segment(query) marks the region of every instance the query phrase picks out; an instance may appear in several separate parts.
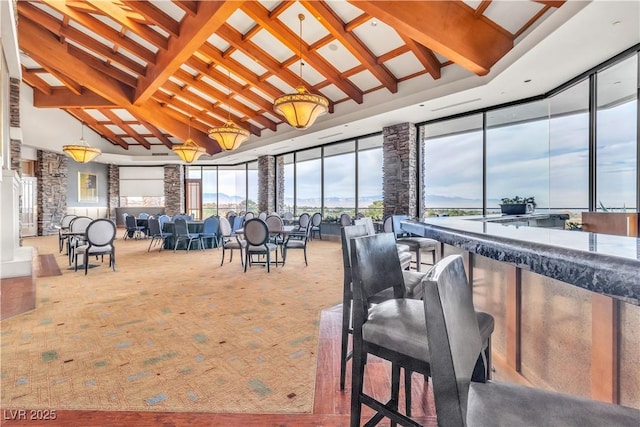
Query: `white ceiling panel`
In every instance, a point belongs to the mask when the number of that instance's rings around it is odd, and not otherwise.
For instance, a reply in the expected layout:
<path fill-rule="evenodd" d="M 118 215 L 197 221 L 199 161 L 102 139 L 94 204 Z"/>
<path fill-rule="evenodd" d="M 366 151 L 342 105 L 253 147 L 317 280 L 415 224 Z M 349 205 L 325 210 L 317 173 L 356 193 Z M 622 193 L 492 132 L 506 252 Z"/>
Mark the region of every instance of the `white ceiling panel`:
<path fill-rule="evenodd" d="M 384 65 L 393 73 L 396 78 L 400 79 L 415 73 L 422 71 L 424 69 L 422 65 L 411 51 L 406 53 L 398 56 L 390 60 L 385 62 Z"/>
<path fill-rule="evenodd" d="M 386 24 L 375 19 L 370 19 L 353 30 L 354 34 L 367 45 L 374 55 L 380 56 L 403 45 L 404 44 L 401 38 L 394 29 Z"/>
<path fill-rule="evenodd" d="M 287 47 L 274 36 L 266 30 L 262 29 L 252 36 L 250 40 L 253 43 L 265 52 L 279 61 L 282 62 L 290 58 L 295 54 L 297 56 L 299 52 L 294 52 Z"/>
<path fill-rule="evenodd" d="M 381 83 L 369 70 L 365 70 L 349 77 L 349 81 L 350 80 L 362 91 L 367 91 L 371 89 L 375 88 L 381 85 Z"/>
<path fill-rule="evenodd" d="M 356 57 L 339 41 L 336 40 L 331 43 L 317 50 L 318 53 L 337 69 L 342 73 L 360 65 L 360 63 Z"/>
<path fill-rule="evenodd" d="M 544 5 L 536 2 L 519 2 L 521 3 L 517 9 L 512 7 L 508 3 L 510 2 L 493 1 L 486 10 L 484 14 L 488 18 L 511 33 L 514 34 L 544 7 Z"/>

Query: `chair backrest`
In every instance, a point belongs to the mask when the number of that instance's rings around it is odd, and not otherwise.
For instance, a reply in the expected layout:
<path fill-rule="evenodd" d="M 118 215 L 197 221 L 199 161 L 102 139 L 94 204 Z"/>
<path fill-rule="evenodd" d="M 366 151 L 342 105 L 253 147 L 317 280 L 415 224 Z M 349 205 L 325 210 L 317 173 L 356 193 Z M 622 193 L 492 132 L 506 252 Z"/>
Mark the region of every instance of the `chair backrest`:
<path fill-rule="evenodd" d="M 262 211 L 258 214 L 258 218 L 264 221 L 267 217 L 268 215 L 266 211 Z"/>
<path fill-rule="evenodd" d="M 246 221 L 255 217 L 255 215 L 254 213 L 249 211 L 244 214 L 244 220 Z"/>
<path fill-rule="evenodd" d="M 234 232 L 239 229 L 243 227 L 244 218 L 241 216 L 239 215 L 234 218 L 232 226 L 232 231 Z"/>
<path fill-rule="evenodd" d="M 233 216 L 234 218 L 237 215 L 235 211 L 231 210 L 228 210 L 226 214 L 226 218 L 229 219 Z"/>
<path fill-rule="evenodd" d="M 439 427 L 465 426 L 466 422 L 467 405 L 469 386 L 476 361 L 482 350 L 482 343 L 472 299 L 472 291 L 467 281 L 463 261 L 461 255 L 450 255 L 439 262 L 428 272 L 422 282 L 426 323 L 429 332 L 427 336 L 436 409 Z"/>
<path fill-rule="evenodd" d="M 371 234 L 376 234 L 375 227 L 372 218 L 368 217 L 362 217 L 364 218 L 356 219 L 354 220 L 354 224 L 358 225 L 361 224 L 366 226 L 367 228 L 368 234 L 373 235 Z"/>
<path fill-rule="evenodd" d="M 219 222 L 220 234 L 224 237 L 229 236 L 232 234 L 232 230 L 231 225 L 229 221 L 226 217 L 221 217 L 219 218 L 220 224 Z"/>
<path fill-rule="evenodd" d="M 268 215 L 265 221 L 270 232 L 279 231 L 283 230 L 284 224 L 282 218 L 276 215 Z"/>
<path fill-rule="evenodd" d="M 136 219 L 135 217 L 131 215 L 127 215 L 125 218 L 125 224 L 127 229 L 136 229 L 137 225 Z"/>
<path fill-rule="evenodd" d="M 145 212 L 138 214 L 138 218 L 143 219 L 147 219 L 149 218 L 149 214 Z"/>
<path fill-rule="evenodd" d="M 357 299 L 367 307 L 371 297 L 387 288 L 394 287 L 394 298 L 403 298 L 405 289 L 403 276 L 395 240 L 392 235 L 382 233 L 352 239 L 350 246 L 350 256 L 353 282 L 354 286 L 354 300 Z M 359 288 L 359 297 L 357 297 L 356 288 Z"/>
<path fill-rule="evenodd" d="M 148 221 L 148 225 L 149 233 L 152 236 L 161 236 L 161 228 L 159 219 L 153 217 L 149 217 Z"/>
<path fill-rule="evenodd" d="M 262 220 L 258 218 L 254 218 L 245 222 L 244 227 L 244 236 L 249 246 L 264 246 L 268 242 L 269 238 L 269 231 L 266 223 Z"/>
<path fill-rule="evenodd" d="M 392 219 L 393 231 L 397 238 L 398 237 L 403 235 L 407 233 L 402 230 L 401 221 L 408 219 L 410 217 L 407 215 L 392 215 L 391 217 Z"/>
<path fill-rule="evenodd" d="M 351 216 L 347 213 L 342 213 L 339 221 L 341 226 L 346 226 L 353 225 Z"/>
<path fill-rule="evenodd" d="M 158 219 L 161 225 L 161 230 L 162 228 L 162 224 L 163 224 L 171 220 L 171 218 L 167 215 L 163 214 L 158 217 Z"/>
<path fill-rule="evenodd" d="M 94 219 L 84 216 L 78 216 L 71 221 L 69 227 L 70 231 L 75 233 L 77 232 L 81 232 L 86 231 L 86 230 L 88 226 L 93 220 Z"/>
<path fill-rule="evenodd" d="M 343 267 L 345 282 L 345 286 L 352 282 L 351 265 L 351 240 L 355 238 L 362 237 L 369 235 L 365 225 L 354 225 L 341 228 L 342 253 L 343 257 Z"/>
<path fill-rule="evenodd" d="M 311 223 L 313 227 L 317 227 L 321 224 L 322 220 L 322 214 L 318 212 L 317 212 L 313 214 L 311 218 Z"/>
<path fill-rule="evenodd" d="M 92 220 L 87 227 L 86 234 L 88 243 L 92 246 L 102 246 L 111 245 L 116 235 L 116 226 L 112 220 L 104 218 Z"/>
<path fill-rule="evenodd" d="M 282 217 L 284 221 L 293 221 L 293 213 L 288 211 L 282 214 Z"/>
<path fill-rule="evenodd" d="M 393 219 L 391 215 L 390 215 L 386 217 L 385 216 L 383 223 L 383 231 L 386 233 L 392 233 L 393 231 Z"/>
<path fill-rule="evenodd" d="M 73 219 L 77 217 L 77 215 L 71 214 L 67 214 L 63 216 L 60 223 L 60 227 L 64 229 L 69 228 L 70 223 Z"/>
<path fill-rule="evenodd" d="M 206 218 L 204 221 L 203 229 L 203 233 L 207 235 L 215 235 L 218 233 L 219 229 L 219 225 L 220 223 L 218 218 L 214 216 L 213 216 Z"/>
<path fill-rule="evenodd" d="M 174 223 L 174 232 L 176 235 L 180 235 L 184 236 L 189 234 L 188 231 L 188 227 L 186 221 L 186 219 L 182 218 L 177 218 L 173 221 Z"/>
<path fill-rule="evenodd" d="M 302 213 L 299 218 L 298 224 L 300 229 L 305 229 L 309 226 L 310 218 L 309 214 L 307 213 Z"/>

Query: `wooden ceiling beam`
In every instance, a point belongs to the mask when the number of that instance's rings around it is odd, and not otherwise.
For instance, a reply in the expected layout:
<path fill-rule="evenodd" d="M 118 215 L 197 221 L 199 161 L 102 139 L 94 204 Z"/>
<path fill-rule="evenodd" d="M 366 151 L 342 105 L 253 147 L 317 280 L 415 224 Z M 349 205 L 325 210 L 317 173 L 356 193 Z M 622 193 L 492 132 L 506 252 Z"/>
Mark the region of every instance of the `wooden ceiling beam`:
<path fill-rule="evenodd" d="M 158 32 L 132 19 L 127 15 L 126 11 L 110 1 L 98 0 L 85 0 L 89 3 L 93 5 L 96 9 L 100 10 L 111 19 L 144 39 L 158 48 L 167 50 L 168 45 L 168 40 Z"/>
<path fill-rule="evenodd" d="M 80 12 L 66 5 L 65 1 L 55 0 L 39 0 L 59 13 L 66 16 L 95 33 L 115 44 L 122 47 L 151 64 L 155 64 L 156 60 L 156 54 L 150 50 L 131 39 L 123 36 L 117 31 L 106 24 L 88 14 Z"/>
<path fill-rule="evenodd" d="M 132 114 L 143 118 L 159 128 L 183 140 L 187 138 L 187 128 L 185 124 L 167 115 L 155 101 L 149 101 L 136 106 L 131 102 L 133 92 L 111 77 L 105 75 L 69 54 L 65 47 L 59 43 L 53 35 L 28 19 L 22 19 L 18 31 L 21 48 L 39 62 L 64 70 L 66 74 L 97 94 L 119 106 L 126 109 Z M 200 132 L 194 132 L 191 136 L 198 145 L 205 147 L 210 154 L 214 154 L 220 151 L 220 147 L 209 139 L 207 135 Z"/>
<path fill-rule="evenodd" d="M 371 17 L 370 15 L 366 13 L 362 13 L 362 14 L 345 24 L 344 29 L 347 32 L 351 32 L 356 28 L 368 21 Z"/>
<path fill-rule="evenodd" d="M 132 88 L 136 88 L 137 78 L 129 74 L 88 53 L 83 50 L 72 45 L 67 45 L 67 49 L 70 54 L 89 65 L 93 68 L 115 79 Z"/>
<path fill-rule="evenodd" d="M 40 93 L 45 95 L 49 95 L 52 93 L 52 89 L 50 85 L 41 78 L 35 73 L 28 69 L 26 69 L 22 64 L 22 80 L 29 85 L 38 91 L 34 91 L 34 96 Z"/>
<path fill-rule="evenodd" d="M 562 6 L 566 1 L 567 0 L 534 0 L 535 2 L 543 4 L 550 7 L 558 8 Z"/>
<path fill-rule="evenodd" d="M 157 128 L 143 119 L 136 117 L 142 125 L 150 131 L 152 135 L 161 141 L 167 148 L 172 148 L 173 144 L 170 139 Z"/>
<path fill-rule="evenodd" d="M 359 88 L 349 80 L 342 79 L 339 72 L 327 61 L 315 51 L 311 51 L 305 42 L 300 43 L 299 36 L 293 32 L 279 20 L 271 18 L 267 9 L 258 2 L 249 1 L 243 4 L 242 10 L 286 46 L 293 51 L 297 57 L 298 52 L 304 61 L 305 61 L 345 93 L 358 104 L 363 103 L 363 95 Z M 301 43 L 302 49 L 299 53 Z"/>
<path fill-rule="evenodd" d="M 171 97 L 165 93 L 159 91 L 153 96 L 162 108 L 167 114 L 177 118 L 177 119 L 186 121 L 185 129 L 188 131 L 189 121 L 191 128 L 191 133 L 195 130 L 208 134 L 208 130 L 214 127 L 221 126 L 226 122 L 210 115 L 204 110 L 198 109 L 184 102 Z M 217 144 L 212 138 L 212 143 Z"/>
<path fill-rule="evenodd" d="M 244 98 L 264 111 L 273 112 L 273 104 L 250 89 L 250 86 L 242 85 L 232 78 L 229 82 L 229 77 L 215 67 L 210 67 L 202 61 L 193 57 L 186 63 L 196 70 L 216 81 L 221 85 L 228 87 L 230 91 Z M 272 127 L 265 122 L 263 126 L 270 128 Z M 254 111 L 245 105 L 244 107 L 252 111 Z M 253 112 L 254 116 L 257 112 Z"/>
<path fill-rule="evenodd" d="M 110 120 L 111 120 L 113 124 L 119 127 L 125 131 L 128 135 L 128 137 L 132 137 L 134 139 L 141 145 L 147 149 L 151 147 L 148 141 L 139 135 L 130 125 L 126 123 L 116 114 L 111 109 L 105 109 L 100 112 Z"/>
<path fill-rule="evenodd" d="M 275 131 L 277 126 L 276 123 L 261 115 L 259 111 L 255 111 L 238 101 L 218 90 L 198 80 L 193 79 L 189 79 L 189 74 L 186 72 L 174 75 L 184 82 L 187 87 L 191 86 L 200 91 L 208 94 L 217 99 L 218 103 L 225 104 L 244 115 L 244 117 L 239 117 L 232 114 L 232 119 L 237 123 L 247 122 L 250 119 L 271 130 Z M 195 93 L 188 91 L 186 87 L 182 87 L 175 83 L 168 81 L 163 85 L 163 88 L 173 93 L 177 94 L 201 105 L 205 109 L 209 108 L 213 112 L 220 115 L 226 110 L 217 104 L 212 104 L 208 101 L 200 97 Z M 260 130 L 251 124 L 246 123 L 253 128 L 247 129 L 258 136 L 260 134 Z M 224 117 L 229 114 L 227 111 Z"/>
<path fill-rule="evenodd" d="M 241 3 L 233 1 L 207 1 L 198 3 L 198 10 L 196 16 L 187 16 L 180 22 L 180 37 L 170 38 L 167 51 L 159 51 L 157 64 L 149 68 L 147 74 L 139 83 L 135 96 L 135 103 L 139 104 L 150 98 L 167 79 L 204 44 L 207 39 L 235 12 Z"/>
<path fill-rule="evenodd" d="M 118 145 L 127 151 L 130 145 L 120 137 L 122 136 L 117 135 L 106 126 L 99 124 L 95 118 L 81 108 L 67 108 L 66 111 L 77 119 L 86 124 L 96 132 L 103 136 L 113 144 Z"/>
<path fill-rule="evenodd" d="M 412 52 L 435 81 L 441 77 L 441 68 L 442 66 L 433 52 L 429 49 L 417 42 L 401 34 L 400 35 L 405 44 Z"/>
<path fill-rule="evenodd" d="M 234 73 L 240 77 L 250 85 L 258 89 L 263 93 L 268 96 L 275 98 L 283 94 L 278 88 L 267 82 L 260 80 L 253 72 L 235 60 L 230 57 L 225 57 L 221 51 L 208 43 L 206 43 L 198 50 L 204 55 L 212 61 L 219 64 L 228 69 L 234 70 Z M 231 86 L 235 92 L 241 92 L 234 87 L 234 83 L 232 80 Z M 213 69 L 212 65 L 210 68 Z"/>
<path fill-rule="evenodd" d="M 115 104 L 85 88 L 82 94 L 78 95 L 65 88 L 52 88 L 49 94 L 34 92 L 33 105 L 38 108 L 91 108 L 114 107 Z"/>
<path fill-rule="evenodd" d="M 62 22 L 38 8 L 26 2 L 18 2 L 18 9 L 20 16 L 28 18 L 44 28 L 59 36 L 70 40 L 99 55 L 109 59 L 117 63 L 139 75 L 144 75 L 146 72 L 146 67 L 120 53 L 115 52 L 111 49 L 79 30 L 73 27 L 68 27 Z"/>
<path fill-rule="evenodd" d="M 172 0 L 174 4 L 183 10 L 186 14 L 190 16 L 194 16 L 197 14 L 198 8 L 198 2 L 194 0 Z"/>
<path fill-rule="evenodd" d="M 137 0 L 125 0 L 122 2 L 145 17 L 150 22 L 151 22 L 170 34 L 172 36 L 179 37 L 180 33 L 180 24 L 162 10 L 158 8 L 149 2 L 144 2 Z"/>
<path fill-rule="evenodd" d="M 478 75 L 486 75 L 494 64 L 513 48 L 513 37 L 506 34 L 488 20 L 475 18 L 474 9 L 461 2 L 433 1 L 417 2 L 413 1 L 347 0 L 356 7 L 384 22 L 395 29 L 398 33 L 403 34 L 430 49 L 450 59 L 459 65 Z"/>
<path fill-rule="evenodd" d="M 392 93 L 397 93 L 397 80 L 384 65 L 379 65 L 374 54 L 352 33 L 344 31 L 344 24 L 340 18 L 336 16 L 326 3 L 315 1 L 304 0 L 300 3 L 317 17 L 322 18 L 318 20 L 331 34 L 337 40 L 344 45 L 347 50 L 361 63 Z"/>

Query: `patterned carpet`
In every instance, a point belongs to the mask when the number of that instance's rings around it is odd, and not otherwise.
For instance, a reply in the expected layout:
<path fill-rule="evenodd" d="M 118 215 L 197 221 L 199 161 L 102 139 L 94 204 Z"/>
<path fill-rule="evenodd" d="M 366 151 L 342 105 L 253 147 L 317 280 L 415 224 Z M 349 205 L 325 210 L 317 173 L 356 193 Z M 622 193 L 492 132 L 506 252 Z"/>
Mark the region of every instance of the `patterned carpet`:
<path fill-rule="evenodd" d="M 147 252 L 148 241 L 117 240 L 117 273 L 95 259 L 88 275 L 68 269 L 67 257 L 57 251 L 57 236 L 26 239 L 24 245 L 37 247 L 39 254 L 54 254 L 63 275 L 37 278 L 37 308 L 32 312 L 4 320 L 0 324 L 1 403 L 3 408 L 181 411 L 199 412 L 304 413 L 312 411 L 316 364 L 318 322 L 321 310 L 341 303 L 342 271 L 340 243 L 315 240 L 309 243 L 309 266 L 305 268 L 302 251 L 290 251 L 286 267 L 273 268 L 269 274 L 263 266 L 255 265 L 243 274 L 237 252 L 233 262 L 220 267 L 221 250 Z"/>

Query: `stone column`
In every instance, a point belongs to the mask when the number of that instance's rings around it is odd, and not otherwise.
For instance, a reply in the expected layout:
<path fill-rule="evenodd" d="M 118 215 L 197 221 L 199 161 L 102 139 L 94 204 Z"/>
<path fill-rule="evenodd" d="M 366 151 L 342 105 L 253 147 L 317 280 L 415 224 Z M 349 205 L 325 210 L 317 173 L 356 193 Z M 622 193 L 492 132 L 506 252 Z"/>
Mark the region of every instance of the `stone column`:
<path fill-rule="evenodd" d="M 164 165 L 164 182 L 165 204 L 165 213 L 170 216 L 184 212 L 184 168 L 180 165 Z"/>
<path fill-rule="evenodd" d="M 260 212 L 265 211 L 269 213 L 277 210 L 275 205 L 276 185 L 276 168 L 275 157 L 270 155 L 258 157 L 258 208 Z"/>
<path fill-rule="evenodd" d="M 383 128 L 383 186 L 384 216 L 395 214 L 406 214 L 412 217 L 418 216 L 418 163 L 416 145 L 416 127 L 410 123 L 401 123 Z"/>
<path fill-rule="evenodd" d="M 107 196 L 108 210 L 108 217 L 115 222 L 117 220 L 116 211 L 116 207 L 119 207 L 119 166 L 111 164 L 109 164 L 107 174 L 108 172 L 108 192 Z"/>
<path fill-rule="evenodd" d="M 36 176 L 38 181 L 37 196 L 38 218 L 38 235 L 47 235 L 56 234 L 59 232 L 54 227 L 66 213 L 67 207 L 68 159 L 65 155 L 46 151 L 38 150 Z"/>
<path fill-rule="evenodd" d="M 277 199 L 276 204 L 276 212 L 280 213 L 284 212 L 284 193 L 285 193 L 284 156 L 278 156 L 276 162 L 276 174 L 277 180 L 276 187 L 277 185 L 276 194 Z"/>

